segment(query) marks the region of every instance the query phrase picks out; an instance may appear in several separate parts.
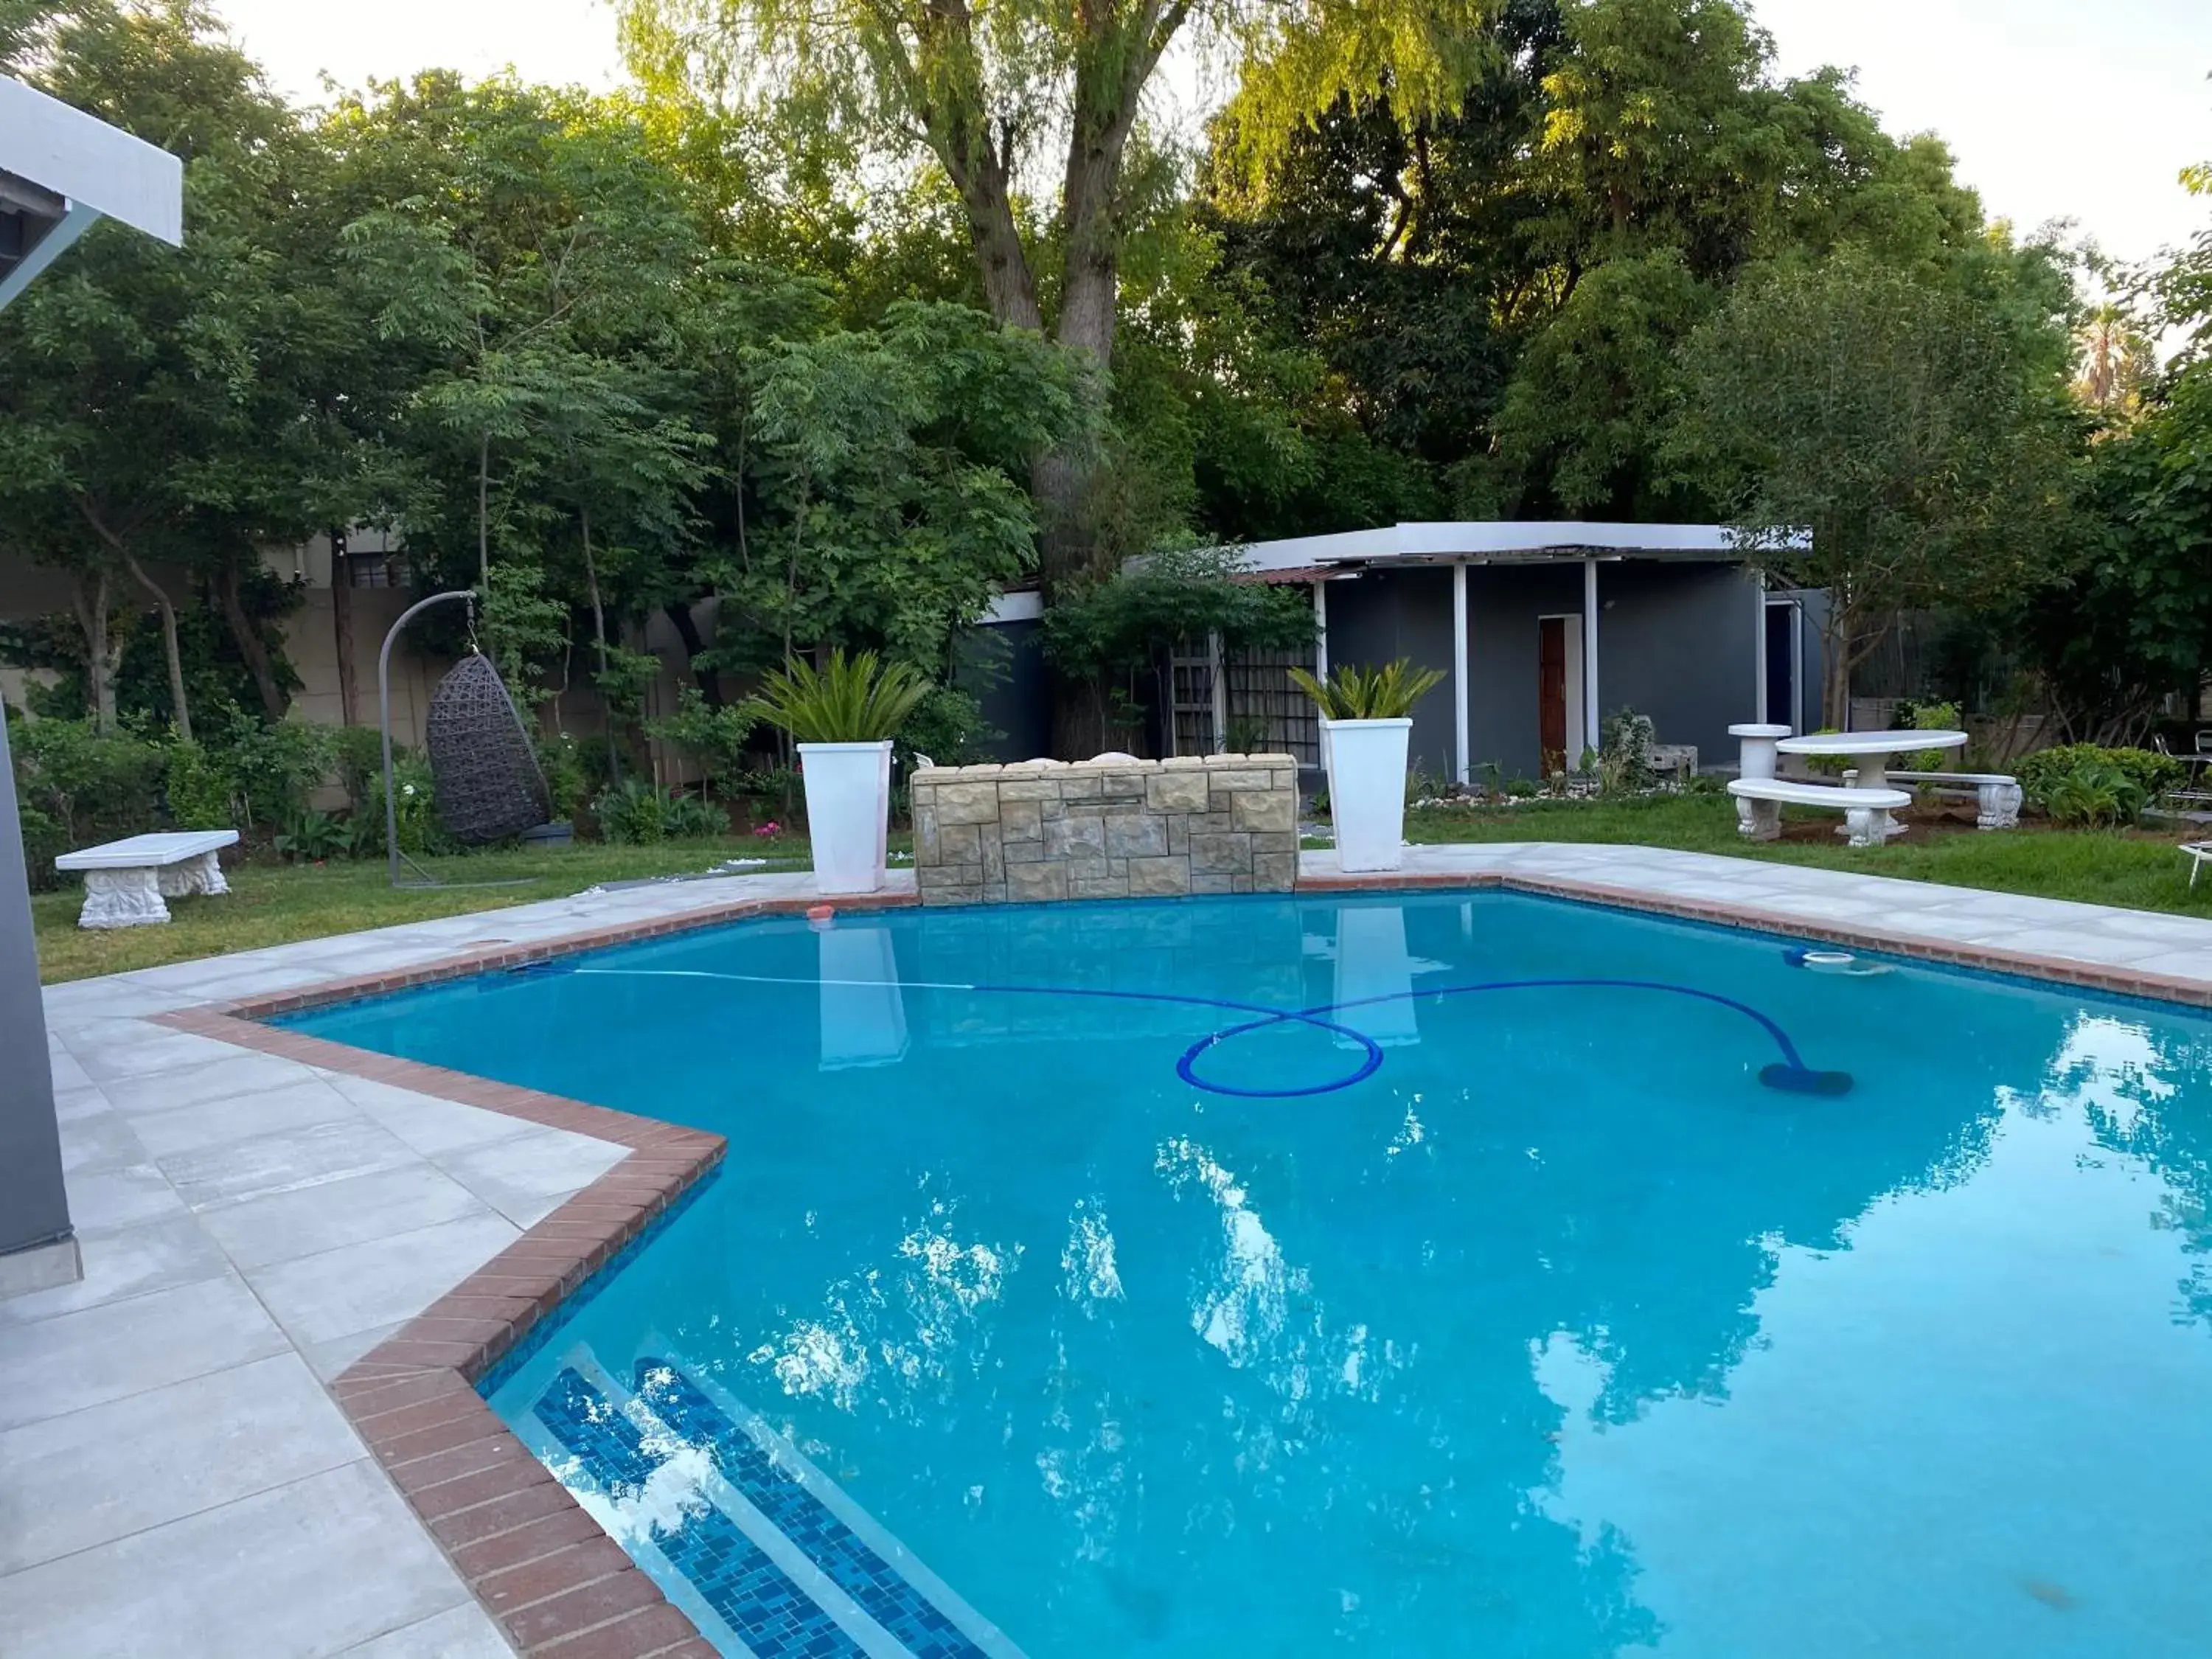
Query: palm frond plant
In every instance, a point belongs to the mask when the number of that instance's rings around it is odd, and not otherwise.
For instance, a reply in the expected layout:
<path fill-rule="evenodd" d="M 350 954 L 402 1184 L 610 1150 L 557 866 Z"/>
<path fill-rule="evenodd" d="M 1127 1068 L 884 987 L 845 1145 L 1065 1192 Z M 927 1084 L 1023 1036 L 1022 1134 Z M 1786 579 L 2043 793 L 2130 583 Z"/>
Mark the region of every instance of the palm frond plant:
<path fill-rule="evenodd" d="M 762 720 L 786 732 L 800 743 L 866 743 L 892 739 L 932 688 L 927 678 L 907 664 L 884 661 L 872 650 L 848 655 L 836 648 L 820 670 L 804 659 L 792 659 L 782 670 L 770 672 L 746 707 Z"/>
<path fill-rule="evenodd" d="M 1322 716 L 1333 720 L 1408 718 L 1415 704 L 1445 678 L 1440 671 L 1413 667 L 1409 659 L 1401 658 L 1376 669 L 1342 665 L 1324 682 L 1304 669 L 1291 669 L 1290 677 L 1316 704 Z"/>

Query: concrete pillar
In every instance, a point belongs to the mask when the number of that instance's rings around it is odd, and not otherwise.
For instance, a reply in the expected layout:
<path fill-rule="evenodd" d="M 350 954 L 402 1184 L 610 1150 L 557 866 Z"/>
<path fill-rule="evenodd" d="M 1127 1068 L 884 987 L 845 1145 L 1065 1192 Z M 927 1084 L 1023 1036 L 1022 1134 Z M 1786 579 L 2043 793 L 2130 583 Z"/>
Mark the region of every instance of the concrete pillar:
<path fill-rule="evenodd" d="M 64 1184 L 57 1118 L 32 927 L 27 872 L 4 717 L 0 719 L 0 1055 L 6 1058 L 0 1068 L 0 1297 L 76 1280 L 81 1271 Z"/>
<path fill-rule="evenodd" d="M 1456 781 L 1463 787 L 1470 783 L 1470 696 L 1468 622 L 1468 566 L 1462 559 L 1452 564 L 1453 636 L 1452 684 L 1455 707 L 1455 761 Z"/>

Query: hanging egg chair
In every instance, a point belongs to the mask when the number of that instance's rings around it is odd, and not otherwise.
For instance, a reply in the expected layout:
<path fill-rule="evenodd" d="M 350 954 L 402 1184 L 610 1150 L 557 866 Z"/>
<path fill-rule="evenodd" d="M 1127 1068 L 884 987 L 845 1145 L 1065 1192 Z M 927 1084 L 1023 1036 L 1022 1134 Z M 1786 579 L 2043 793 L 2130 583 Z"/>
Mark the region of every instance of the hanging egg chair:
<path fill-rule="evenodd" d="M 550 816 L 550 792 L 519 712 L 490 659 L 473 650 L 442 678 L 432 696 L 425 726 L 425 744 L 433 776 L 434 811 L 448 832 L 465 845 L 479 845 L 510 837 L 544 823 Z"/>

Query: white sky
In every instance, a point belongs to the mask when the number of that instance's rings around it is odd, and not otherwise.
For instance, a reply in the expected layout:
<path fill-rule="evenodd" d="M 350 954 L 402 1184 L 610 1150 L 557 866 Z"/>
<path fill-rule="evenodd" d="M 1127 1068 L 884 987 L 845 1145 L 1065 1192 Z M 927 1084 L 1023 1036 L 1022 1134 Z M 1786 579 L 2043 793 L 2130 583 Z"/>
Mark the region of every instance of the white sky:
<path fill-rule="evenodd" d="M 1896 133 L 1934 129 L 1953 145 L 1963 179 L 1980 191 L 1988 210 L 2027 229 L 2055 218 L 2070 218 L 2115 257 L 2142 259 L 2212 222 L 2212 204 L 2185 195 L 2175 180 L 2181 167 L 2212 155 L 2212 2 L 2193 0 L 1751 0 L 1760 20 L 1776 37 L 1784 73 L 1833 62 L 1859 70 L 1858 91 Z M 620 78 L 611 5 L 596 0 L 215 0 L 282 92 L 303 101 L 319 98 L 321 71 L 348 85 L 441 65 L 477 76 L 511 64 L 528 78 L 607 87 Z"/>

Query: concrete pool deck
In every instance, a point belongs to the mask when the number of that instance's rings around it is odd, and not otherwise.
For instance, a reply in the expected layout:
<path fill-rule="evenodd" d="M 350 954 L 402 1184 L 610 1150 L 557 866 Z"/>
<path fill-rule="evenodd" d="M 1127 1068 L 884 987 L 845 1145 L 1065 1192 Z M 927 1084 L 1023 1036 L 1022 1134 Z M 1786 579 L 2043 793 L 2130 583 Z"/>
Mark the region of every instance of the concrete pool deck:
<path fill-rule="evenodd" d="M 520 1651 L 574 1659 L 708 1652 L 605 1540 L 575 1533 L 546 1476 L 500 1449 L 456 1473 L 436 1467 L 480 1413 L 419 1316 L 437 1304 L 455 1352 L 496 1351 L 552 1299 L 515 1292 L 528 1311 L 490 1317 L 485 1285 L 542 1256 L 549 1285 L 572 1283 L 587 1238 L 601 1260 L 617 1234 L 606 1194 L 640 1194 L 619 1225 L 633 1230 L 678 1178 L 634 1174 L 678 1144 L 691 1173 L 711 1156 L 703 1136 L 363 1054 L 357 1066 L 304 1039 L 252 1036 L 226 1014 L 343 981 L 361 988 L 543 951 L 812 901 L 811 876 L 775 873 L 609 891 L 60 985 L 45 994 L 71 1205 L 85 1255 L 82 1283 L 0 1303 L 0 1647 L 13 1659 L 132 1656 L 477 1659 Z M 2100 988 L 2212 1004 L 2212 921 L 1697 854 L 1620 846 L 1508 843 L 1411 848 L 1406 870 L 1384 878 L 1343 877 L 1330 853 L 1302 855 L 1302 889 L 1504 884 L 2045 975 Z M 890 902 L 911 902 L 912 876 L 894 875 Z"/>

